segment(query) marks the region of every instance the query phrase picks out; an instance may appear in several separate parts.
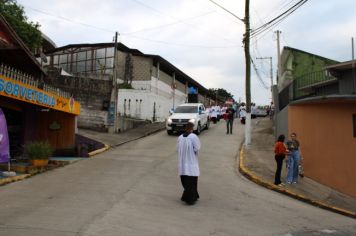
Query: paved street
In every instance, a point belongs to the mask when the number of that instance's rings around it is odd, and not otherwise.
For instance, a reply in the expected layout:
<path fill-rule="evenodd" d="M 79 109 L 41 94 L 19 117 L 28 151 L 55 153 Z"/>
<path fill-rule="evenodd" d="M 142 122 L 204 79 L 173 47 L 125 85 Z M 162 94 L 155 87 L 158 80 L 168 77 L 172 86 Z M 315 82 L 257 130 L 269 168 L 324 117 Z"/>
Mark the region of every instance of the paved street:
<path fill-rule="evenodd" d="M 164 131 L 110 150 L 91 159 L 86 160 L 33 177 L 29 179 L 0 187 L 0 235 L 72 236 L 77 235 L 89 236 L 100 235 L 256 235 L 356 235 L 356 220 L 314 207 L 261 187 L 242 177 L 236 170 L 236 159 L 243 134 L 241 125 L 235 126 L 234 135 L 226 135 L 223 121 L 201 134 L 202 150 L 200 154 L 201 174 L 199 181 L 199 192 L 201 198 L 195 206 L 187 206 L 179 200 L 182 190 L 177 173 L 177 164 L 175 146 L 177 136 L 168 136 Z"/>

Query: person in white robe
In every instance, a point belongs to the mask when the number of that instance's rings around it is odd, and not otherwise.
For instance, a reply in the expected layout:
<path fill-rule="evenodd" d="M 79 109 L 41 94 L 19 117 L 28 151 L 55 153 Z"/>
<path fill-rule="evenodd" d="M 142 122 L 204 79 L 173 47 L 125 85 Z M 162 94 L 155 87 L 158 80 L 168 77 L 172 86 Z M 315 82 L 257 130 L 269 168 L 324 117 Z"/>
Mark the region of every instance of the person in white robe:
<path fill-rule="evenodd" d="M 217 116 L 218 118 L 217 108 L 216 106 L 212 106 L 210 112 L 211 110 L 211 119 L 215 125 L 217 122 Z"/>
<path fill-rule="evenodd" d="M 197 187 L 198 177 L 200 173 L 198 158 L 198 153 L 201 147 L 200 141 L 197 135 L 193 133 L 194 124 L 188 123 L 186 127 L 186 132 L 179 136 L 177 143 L 178 159 L 178 167 L 179 173 L 181 180 L 182 185 L 184 189 L 181 200 L 185 202 L 189 205 L 193 205 L 199 198 Z"/>

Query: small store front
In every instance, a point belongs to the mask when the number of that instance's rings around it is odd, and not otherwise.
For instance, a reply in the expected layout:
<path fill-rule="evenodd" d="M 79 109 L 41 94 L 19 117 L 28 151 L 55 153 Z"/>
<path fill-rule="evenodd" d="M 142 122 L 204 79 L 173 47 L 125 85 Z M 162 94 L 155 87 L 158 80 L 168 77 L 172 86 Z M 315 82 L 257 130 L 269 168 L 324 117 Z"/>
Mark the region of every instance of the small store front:
<path fill-rule="evenodd" d="M 27 80 L 23 80 L 15 75 L 12 75 L 15 79 L 4 76 L 0 66 L 0 107 L 4 114 L 6 119 L 10 148 L 10 154 L 11 158 L 17 158 L 23 156 L 23 149 L 25 144 L 34 141 L 48 141 L 55 150 L 55 155 L 73 155 L 75 152 L 75 139 L 76 117 L 80 112 L 80 104 L 70 97 L 66 97 L 64 92 L 62 96 L 57 93 L 47 91 L 40 89 L 35 86 L 33 81 Z"/>
<path fill-rule="evenodd" d="M 38 61 L 5 19 L 0 14 L 0 131 L 5 134 L 0 134 L 0 162 L 3 156 L 14 158 L 21 158 L 24 153 L 24 146 L 28 143 L 36 141 L 47 141 L 55 151 L 53 155 L 73 155 L 75 151 L 76 116 L 80 115 L 80 104 L 73 99 L 69 94 L 51 86 L 45 83 L 47 76 Z"/>

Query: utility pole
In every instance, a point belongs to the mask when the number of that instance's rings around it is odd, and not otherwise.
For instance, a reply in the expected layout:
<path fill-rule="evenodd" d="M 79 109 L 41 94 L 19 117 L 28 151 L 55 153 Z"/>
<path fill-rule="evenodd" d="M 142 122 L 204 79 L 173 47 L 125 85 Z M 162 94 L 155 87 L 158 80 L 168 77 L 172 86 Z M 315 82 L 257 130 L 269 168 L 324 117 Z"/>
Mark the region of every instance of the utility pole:
<path fill-rule="evenodd" d="M 275 32 L 277 35 L 277 84 L 278 82 L 278 81 L 281 77 L 282 76 L 281 73 L 281 66 L 280 49 L 280 34 L 283 33 L 279 30 L 275 31 Z"/>
<path fill-rule="evenodd" d="M 117 107 L 118 103 L 118 96 L 117 77 L 117 69 L 116 71 L 117 63 L 117 46 L 118 32 L 115 32 L 114 54 L 113 71 L 112 84 L 112 88 L 113 88 L 111 93 L 110 104 L 108 114 L 108 121 L 109 125 L 113 125 L 113 128 L 110 128 L 109 131 L 111 133 L 116 133 L 118 129 L 117 111 L 118 111 Z"/>
<path fill-rule="evenodd" d="M 352 44 L 352 60 L 354 60 L 354 39 L 352 36 L 351 40 Z"/>
<path fill-rule="evenodd" d="M 239 20 L 245 24 L 245 32 L 243 40 L 244 45 L 245 57 L 246 71 L 245 82 L 246 104 L 246 110 L 247 116 L 246 114 L 245 135 L 245 145 L 249 145 L 251 142 L 251 86 L 250 88 L 251 82 L 250 83 L 251 74 L 251 70 L 250 65 L 251 67 L 250 48 L 250 22 L 249 9 L 250 1 L 248 0 L 245 1 L 245 18 L 243 19 L 239 17 L 230 11 L 218 4 L 212 0 L 208 0 L 210 1 L 221 8 L 225 11 L 232 15 Z"/>
<path fill-rule="evenodd" d="M 173 72 L 173 81 L 172 85 L 173 99 L 173 110 L 175 110 L 175 95 L 176 85 L 175 72 Z"/>
<path fill-rule="evenodd" d="M 246 63 L 245 71 L 246 75 L 245 76 L 245 84 L 246 104 L 246 112 L 245 137 L 245 145 L 249 145 L 251 142 L 251 86 L 251 71 L 250 64 L 251 66 L 250 49 L 250 31 L 249 6 L 250 2 L 251 1 L 247 0 L 245 2 L 245 16 L 244 20 L 245 26 L 244 43 L 245 59 L 245 65 Z"/>
<path fill-rule="evenodd" d="M 353 93 L 356 93 L 356 75 L 355 71 L 354 56 L 354 39 L 352 36 L 351 40 L 352 46 L 352 65 L 353 81 Z"/>

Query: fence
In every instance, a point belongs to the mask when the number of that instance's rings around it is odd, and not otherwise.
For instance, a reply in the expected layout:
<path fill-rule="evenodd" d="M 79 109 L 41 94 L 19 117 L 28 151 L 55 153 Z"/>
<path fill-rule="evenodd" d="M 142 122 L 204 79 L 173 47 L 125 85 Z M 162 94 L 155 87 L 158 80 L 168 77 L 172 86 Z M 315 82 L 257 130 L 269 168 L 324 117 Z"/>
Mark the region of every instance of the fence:
<path fill-rule="evenodd" d="M 55 94 L 62 97 L 69 98 L 71 97 L 71 94 L 49 85 L 45 84 L 44 82 L 40 82 L 40 79 L 34 77 L 21 71 L 6 65 L 2 64 L 0 66 L 0 75 L 4 76 L 5 77 L 10 78 L 14 80 L 43 90 L 50 93 Z"/>
<path fill-rule="evenodd" d="M 337 78 L 331 74 L 326 70 L 322 70 L 320 71 L 312 72 L 295 78 L 290 84 L 278 93 L 279 99 L 279 110 L 281 110 L 285 107 L 292 101 L 293 101 L 309 97 L 322 96 L 330 95 L 335 94 L 339 94 L 339 84 Z"/>

